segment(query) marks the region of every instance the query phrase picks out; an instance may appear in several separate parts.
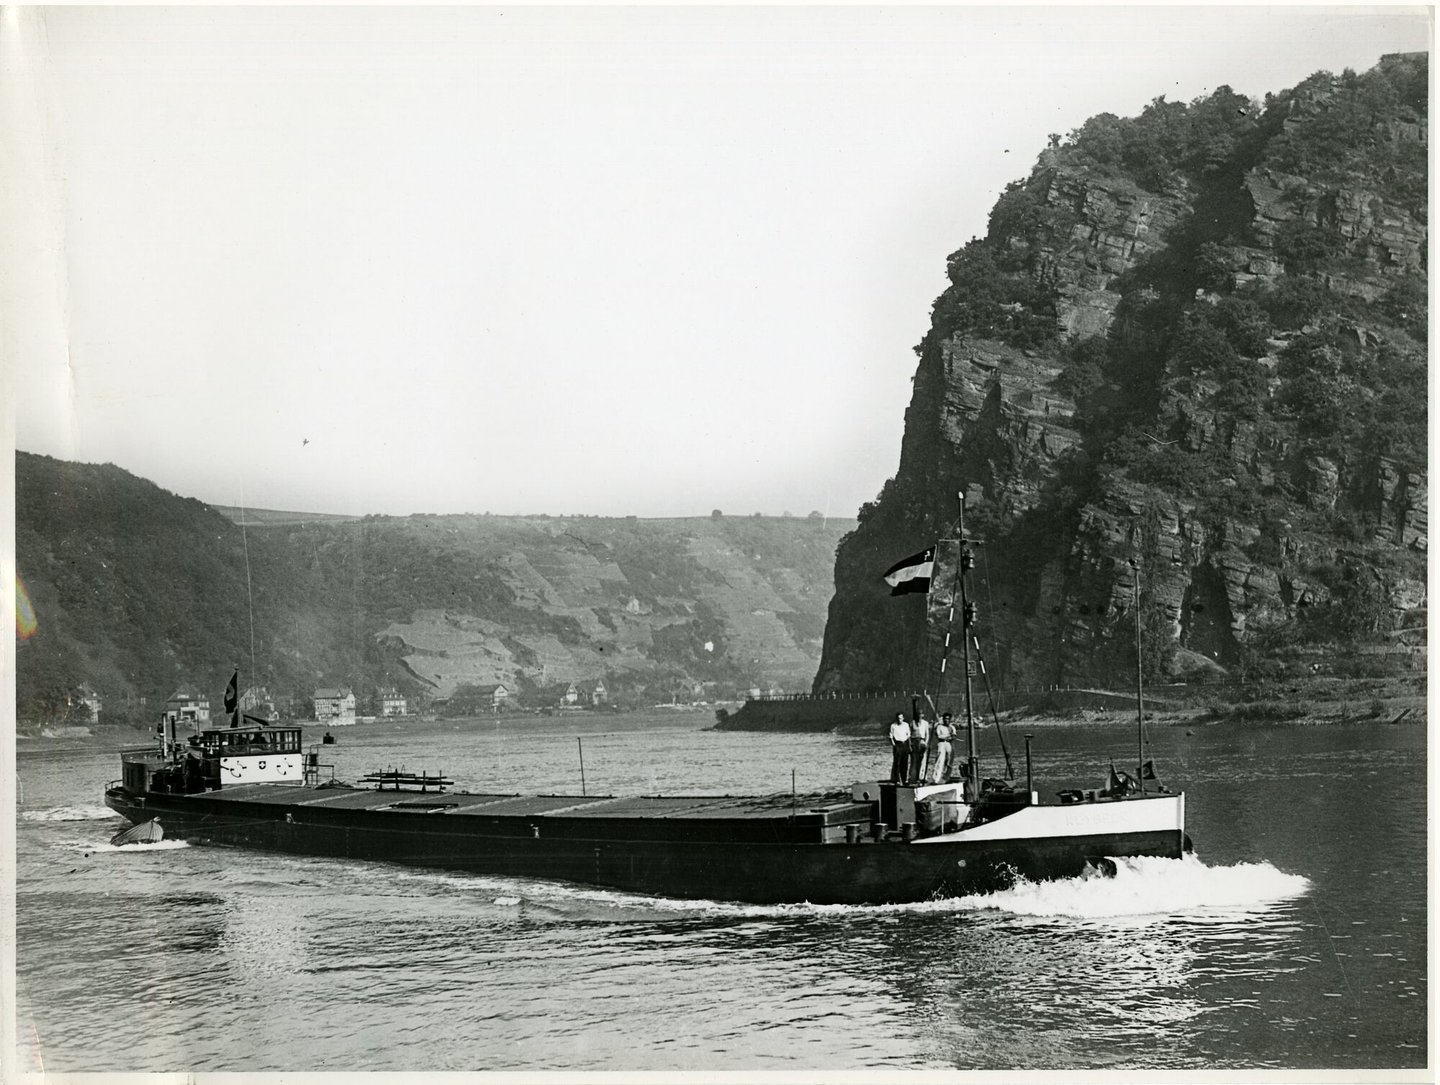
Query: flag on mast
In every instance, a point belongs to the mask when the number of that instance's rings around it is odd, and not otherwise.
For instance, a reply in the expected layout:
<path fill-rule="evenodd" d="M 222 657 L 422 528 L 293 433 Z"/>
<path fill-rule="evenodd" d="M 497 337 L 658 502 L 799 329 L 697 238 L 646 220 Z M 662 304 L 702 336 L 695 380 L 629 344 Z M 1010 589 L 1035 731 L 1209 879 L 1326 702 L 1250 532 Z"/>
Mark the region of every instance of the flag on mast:
<path fill-rule="evenodd" d="M 884 575 L 885 582 L 891 586 L 891 596 L 911 593 L 924 593 L 929 591 L 933 574 L 935 550 L 931 547 L 920 553 L 904 559 L 892 566 Z"/>
<path fill-rule="evenodd" d="M 230 725 L 233 727 L 238 726 L 238 666 L 234 672 L 226 688 L 224 696 L 224 710 L 231 718 Z"/>

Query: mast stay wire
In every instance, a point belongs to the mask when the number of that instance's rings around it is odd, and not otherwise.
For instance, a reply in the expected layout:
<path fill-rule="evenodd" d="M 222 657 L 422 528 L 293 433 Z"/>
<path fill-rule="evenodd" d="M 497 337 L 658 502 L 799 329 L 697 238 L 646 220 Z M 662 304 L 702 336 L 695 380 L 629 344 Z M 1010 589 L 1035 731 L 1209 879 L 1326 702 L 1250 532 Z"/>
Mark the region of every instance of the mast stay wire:
<path fill-rule="evenodd" d="M 999 737 L 999 747 L 1005 758 L 1005 779 L 1015 780 L 1015 763 L 1009 755 L 1009 745 L 1005 738 L 1005 729 L 999 721 L 999 711 L 995 704 L 995 689 L 991 685 L 979 637 L 962 628 L 960 635 L 969 638 L 968 647 L 975 649 L 975 664 L 985 681 L 985 696 L 995 724 L 995 732 Z M 936 692 L 936 697 L 945 698 L 945 672 L 950 652 L 950 630 L 955 624 L 955 599 L 959 598 L 960 580 L 965 574 L 965 563 L 957 556 L 955 566 L 955 585 L 950 593 L 950 613 L 945 632 L 945 645 L 940 650 L 940 685 Z M 989 565 L 985 567 L 985 592 L 994 613 L 995 594 L 989 581 Z M 924 696 L 931 710 L 939 720 L 940 711 L 927 692 Z M 950 526 L 950 534 L 960 536 L 960 521 L 956 520 Z M 935 558 L 939 558 L 940 548 L 937 542 Z M 958 537 L 959 546 L 965 545 L 965 539 Z"/>
<path fill-rule="evenodd" d="M 955 601 L 959 594 L 963 572 L 962 564 L 958 551 L 945 630 L 940 655 L 936 697 L 943 701 L 946 690 L 947 664 L 955 613 Z M 956 540 L 957 547 L 963 546 L 961 521 L 957 516 L 945 530 L 945 535 L 935 540 L 934 559 L 937 565 L 942 551 L 941 543 L 947 538 Z M 930 705 L 932 712 L 939 719 L 939 711 L 934 700 L 922 688 L 922 695 Z M 926 627 L 928 632 L 930 619 L 929 596 L 927 592 L 926 601 Z M 926 643 L 927 649 L 929 638 L 927 634 Z M 962 627 L 962 636 L 966 635 Z"/>
<path fill-rule="evenodd" d="M 978 637 L 972 639 L 981 673 L 984 677 L 989 706 L 1005 760 L 1007 779 L 1014 780 L 1014 768 L 1002 726 L 999 719 L 996 699 L 980 647 Z M 991 620 L 991 628 L 993 633 L 995 609 L 993 598 L 993 590 L 989 576 L 988 555 L 982 552 L 981 556 L 985 563 L 983 577 Z"/>
<path fill-rule="evenodd" d="M 999 738 L 1002 751 L 1006 764 L 1006 775 L 1009 780 L 1014 780 L 1014 768 L 1002 725 L 999 719 L 996 700 L 987 669 L 985 665 L 983 656 L 979 655 L 979 643 L 978 638 L 972 638 L 972 645 L 977 653 L 977 660 L 981 674 L 984 678 L 988 701 L 993 721 Z"/>
<path fill-rule="evenodd" d="M 985 682 L 988 703 L 1006 764 L 1006 778 L 1014 780 L 1013 762 L 998 714 L 997 703 L 978 637 L 963 628 L 961 635 L 969 639 L 969 646 L 975 650 L 977 667 Z M 961 580 L 964 574 L 963 560 L 957 555 L 946 630 L 942 647 L 936 698 L 943 701 L 946 688 L 947 667 L 951 633 L 954 621 L 955 601 L 959 596 Z M 948 526 L 948 533 L 963 548 L 965 541 L 958 517 Z M 993 590 L 989 580 L 987 563 L 984 579 L 989 604 L 993 614 Z M 936 701 L 922 690 L 922 694 L 938 720 L 940 713 Z M 938 562 L 941 547 L 937 539 L 935 555 Z"/>

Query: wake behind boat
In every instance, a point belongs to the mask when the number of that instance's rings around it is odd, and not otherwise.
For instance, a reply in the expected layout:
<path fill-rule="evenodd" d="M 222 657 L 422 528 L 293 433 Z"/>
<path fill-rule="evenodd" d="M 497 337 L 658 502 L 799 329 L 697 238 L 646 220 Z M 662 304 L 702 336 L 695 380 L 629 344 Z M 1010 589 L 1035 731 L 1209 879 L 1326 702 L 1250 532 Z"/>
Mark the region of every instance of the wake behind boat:
<path fill-rule="evenodd" d="M 231 727 L 201 730 L 181 742 L 173 717 L 162 720 L 158 752 L 123 755 L 123 777 L 106 788 L 105 803 L 139 827 L 160 820 L 167 836 L 199 844 L 238 846 L 359 860 L 381 860 L 478 874 L 544 878 L 675 897 L 767 903 L 887 904 L 922 901 L 1005 889 L 1021 878 L 1033 881 L 1072 877 L 1121 857 L 1180 857 L 1187 848 L 1184 795 L 1146 784 L 1151 764 L 1141 761 L 1135 779 L 1110 769 L 1108 787 L 1058 793 L 1056 802 L 1043 803 L 1028 774 L 1023 789 L 1010 780 L 982 778 L 976 749 L 970 680 L 973 612 L 966 595 L 966 573 L 973 565 L 972 541 L 963 537 L 963 497 L 956 539 L 946 541 L 955 560 L 954 591 L 933 601 L 962 614 L 967 756 L 935 770 L 936 783 L 900 773 L 821 796 L 636 797 L 475 793 L 456 790 L 448 777 L 390 770 L 372 773 L 356 787 L 326 778 L 318 744 L 304 750 L 302 729 L 241 716 L 234 703 L 238 673 L 225 693 Z M 938 546 L 886 574 L 895 591 L 931 591 Z M 942 693 L 949 639 L 940 664 Z M 917 697 L 911 720 L 922 718 Z"/>

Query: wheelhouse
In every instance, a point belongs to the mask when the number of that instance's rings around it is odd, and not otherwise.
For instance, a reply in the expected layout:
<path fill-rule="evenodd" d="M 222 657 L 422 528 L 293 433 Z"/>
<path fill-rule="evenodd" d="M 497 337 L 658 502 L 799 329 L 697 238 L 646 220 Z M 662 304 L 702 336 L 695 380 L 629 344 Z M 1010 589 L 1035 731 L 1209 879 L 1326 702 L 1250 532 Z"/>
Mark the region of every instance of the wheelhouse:
<path fill-rule="evenodd" d="M 247 727 L 205 730 L 190 738 L 186 761 L 199 764 L 187 766 L 204 780 L 207 789 L 250 783 L 303 783 L 304 770 L 301 744 L 302 732 L 298 727 L 252 726 Z"/>
<path fill-rule="evenodd" d="M 305 783 L 308 756 L 312 773 L 318 778 L 318 757 L 302 752 L 302 728 L 251 724 L 243 728 L 210 728 L 181 741 L 173 735 L 173 726 L 162 725 L 162 740 L 160 753 L 132 753 L 122 756 L 124 788 L 136 793 L 150 792 L 187 794 L 252 783 Z"/>

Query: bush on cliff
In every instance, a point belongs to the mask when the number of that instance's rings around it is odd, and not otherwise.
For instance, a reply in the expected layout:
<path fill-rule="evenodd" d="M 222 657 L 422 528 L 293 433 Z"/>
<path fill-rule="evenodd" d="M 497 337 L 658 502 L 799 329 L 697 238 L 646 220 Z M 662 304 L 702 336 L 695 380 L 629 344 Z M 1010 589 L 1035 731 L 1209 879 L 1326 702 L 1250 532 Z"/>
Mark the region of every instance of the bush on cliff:
<path fill-rule="evenodd" d="M 942 340 L 958 333 L 1001 341 L 1020 348 L 1040 347 L 1054 340 L 1058 335 L 1054 291 L 1048 284 L 1028 274 L 1024 268 L 1013 266 L 1015 261 L 1000 254 L 998 245 L 987 240 L 973 240 L 949 258 L 948 273 L 952 285 L 936 300 L 932 312 L 932 333 L 926 340 Z"/>
<path fill-rule="evenodd" d="M 1132 178 L 1150 191 L 1161 192 L 1173 187 L 1182 175 L 1197 179 L 1222 166 L 1234 151 L 1237 144 L 1255 125 L 1253 103 L 1224 85 L 1211 94 L 1188 103 L 1166 101 L 1164 95 L 1153 100 L 1137 118 L 1123 120 L 1110 112 L 1096 115 L 1070 134 L 1069 143 L 1073 161 L 1107 176 Z"/>

